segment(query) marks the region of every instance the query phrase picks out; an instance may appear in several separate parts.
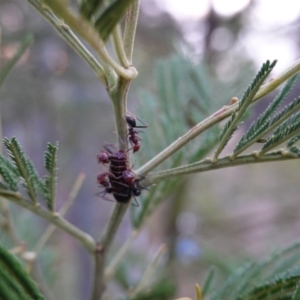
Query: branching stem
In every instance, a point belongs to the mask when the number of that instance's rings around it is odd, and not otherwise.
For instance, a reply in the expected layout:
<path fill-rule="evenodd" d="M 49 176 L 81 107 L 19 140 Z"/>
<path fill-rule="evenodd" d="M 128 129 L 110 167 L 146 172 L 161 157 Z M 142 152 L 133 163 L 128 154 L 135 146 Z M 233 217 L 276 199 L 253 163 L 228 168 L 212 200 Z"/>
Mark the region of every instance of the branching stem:
<path fill-rule="evenodd" d="M 237 103 L 223 107 L 213 114 L 190 129 L 187 133 L 180 137 L 152 159 L 145 164 L 135 172 L 139 175 L 145 175 L 148 173 L 181 148 L 200 134 L 229 116 L 239 107 L 239 101 Z M 278 86 L 297 73 L 300 72 L 300 58 L 292 66 L 275 78 L 261 87 L 252 101 L 254 102 L 272 91 L 278 87 Z"/>
<path fill-rule="evenodd" d="M 130 67 L 126 69 L 117 63 L 107 52 L 103 42 L 100 38 L 98 33 L 95 28 L 91 26 L 89 22 L 83 19 L 83 18 L 72 13 L 70 9 L 67 9 L 65 5 L 61 1 L 55 0 L 44 0 L 58 17 L 59 16 L 69 26 L 88 42 L 91 46 L 97 53 L 103 62 L 110 66 L 118 75 L 126 79 L 134 79 L 138 75 L 137 71 L 134 67 Z M 113 82 L 108 82 L 110 87 L 114 86 Z"/>
<path fill-rule="evenodd" d="M 42 207 L 38 205 L 34 205 L 28 200 L 22 198 L 21 194 L 0 189 L 0 197 L 3 199 L 8 200 L 18 205 L 23 207 L 37 215 L 38 215 L 60 228 L 72 236 L 80 242 L 90 253 L 94 253 L 96 246 L 94 239 L 89 235 L 73 225 L 63 218 L 57 213 L 52 213 L 46 210 Z"/>
<path fill-rule="evenodd" d="M 98 61 L 92 54 L 81 42 L 77 37 L 67 25 L 62 23 L 48 7 L 42 6 L 38 0 L 27 0 L 35 9 L 39 11 L 39 12 L 56 30 L 60 35 L 71 47 L 89 66 L 93 70 L 97 76 L 105 86 L 109 86 L 108 85 L 106 78 L 103 67 L 101 65 Z"/>
<path fill-rule="evenodd" d="M 201 161 L 183 166 L 180 167 L 154 173 L 150 173 L 147 177 L 143 182 L 143 186 L 147 187 L 155 183 L 175 177 L 190 174 L 204 172 L 223 168 L 249 164 L 269 162 L 280 161 L 286 160 L 299 159 L 300 157 L 290 152 L 281 149 L 258 157 L 256 152 L 238 157 L 234 160 L 231 159 L 230 155 L 219 159 L 215 162 L 212 161 L 212 159 L 205 159 Z"/>

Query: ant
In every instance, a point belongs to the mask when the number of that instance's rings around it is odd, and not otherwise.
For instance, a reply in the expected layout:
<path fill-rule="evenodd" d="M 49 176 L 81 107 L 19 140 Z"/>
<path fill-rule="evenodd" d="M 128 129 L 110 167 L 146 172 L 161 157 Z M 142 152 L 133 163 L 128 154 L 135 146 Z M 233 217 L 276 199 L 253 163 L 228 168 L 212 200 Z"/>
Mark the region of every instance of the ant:
<path fill-rule="evenodd" d="M 122 203 L 128 203 L 132 196 L 140 196 L 142 187 L 138 183 L 144 178 L 137 179 L 135 175 L 131 170 L 128 163 L 127 153 L 121 150 L 114 152 L 111 149 L 108 145 L 103 145 L 106 151 L 102 151 L 97 155 L 97 159 L 99 164 L 106 164 L 110 163 L 109 168 L 109 172 L 105 172 L 98 175 L 97 178 L 98 183 L 105 188 L 104 195 L 107 193 L 112 193 L 116 201 Z"/>
<path fill-rule="evenodd" d="M 140 140 L 143 140 L 138 136 L 136 136 L 140 133 L 145 131 L 141 130 L 136 130 L 136 128 L 147 128 L 148 126 L 141 120 L 130 115 L 126 115 L 126 121 L 128 125 L 129 129 L 129 134 L 128 132 L 129 140 L 130 144 L 132 145 L 133 153 L 139 151 L 140 147 Z M 138 119 L 143 125 L 136 126 L 136 119 Z"/>

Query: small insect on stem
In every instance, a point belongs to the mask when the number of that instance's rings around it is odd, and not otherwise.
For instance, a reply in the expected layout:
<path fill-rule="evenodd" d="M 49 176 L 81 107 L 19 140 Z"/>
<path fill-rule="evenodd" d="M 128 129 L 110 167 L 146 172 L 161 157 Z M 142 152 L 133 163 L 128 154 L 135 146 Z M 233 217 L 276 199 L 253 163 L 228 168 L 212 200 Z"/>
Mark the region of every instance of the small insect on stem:
<path fill-rule="evenodd" d="M 139 179 L 137 178 L 129 165 L 127 154 L 128 153 L 121 150 L 115 152 L 111 149 L 109 145 L 103 145 L 106 151 L 102 151 L 97 155 L 97 159 L 99 164 L 105 164 L 110 163 L 108 172 L 105 172 L 98 175 L 97 178 L 98 183 L 105 188 L 102 194 L 104 196 L 108 193 L 112 193 L 116 201 L 120 203 L 128 203 L 132 197 L 139 196 L 143 187 L 140 186 L 138 182 L 145 178 L 144 177 Z"/>
<path fill-rule="evenodd" d="M 140 142 L 142 139 L 137 135 L 140 133 L 145 132 L 142 130 L 138 130 L 135 128 L 147 128 L 148 126 L 141 120 L 130 115 L 126 115 L 126 121 L 128 125 L 129 129 L 129 131 L 128 135 L 130 144 L 132 145 L 133 153 L 139 151 L 140 147 Z M 140 121 L 143 125 L 137 125 L 136 123 L 136 119 Z"/>

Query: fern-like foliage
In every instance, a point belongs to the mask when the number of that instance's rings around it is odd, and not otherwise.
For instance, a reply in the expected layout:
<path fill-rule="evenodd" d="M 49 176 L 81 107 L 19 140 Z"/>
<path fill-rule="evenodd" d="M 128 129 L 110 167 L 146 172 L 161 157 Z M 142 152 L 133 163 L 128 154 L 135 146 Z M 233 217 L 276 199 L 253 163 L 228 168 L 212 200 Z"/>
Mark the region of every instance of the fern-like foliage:
<path fill-rule="evenodd" d="M 287 82 L 281 91 L 268 106 L 264 112 L 254 121 L 238 143 L 234 150 L 236 152 L 248 145 L 252 142 L 257 140 L 265 131 L 270 125 L 271 117 L 273 116 L 280 105 L 286 97 L 294 85 L 299 76 L 295 75 L 289 80 Z"/>
<path fill-rule="evenodd" d="M 27 273 L 23 267 L 16 259 L 13 255 L 8 252 L 5 248 L 0 245 L 0 299 L 6 299 L 11 300 L 15 299 L 22 300 L 45 300 L 44 296 L 40 293 L 36 285 Z"/>
<path fill-rule="evenodd" d="M 232 113 L 230 118 L 225 125 L 220 134 L 219 140 L 222 141 L 223 138 L 228 131 L 228 130 L 231 126 L 235 120 L 236 116 L 236 113 Z M 232 127 L 230 131 L 230 133 L 227 137 L 226 141 L 224 143 L 223 149 L 227 144 L 229 140 L 230 140 L 234 133 L 239 127 L 242 124 L 234 124 L 236 125 Z"/>
<path fill-rule="evenodd" d="M 18 189 L 18 179 L 20 175 L 17 168 L 7 159 L 2 155 L 0 155 L 0 173 L 2 177 L 3 181 L 2 183 L 1 181 L 1 188 L 8 189 L 8 190 L 17 191 Z"/>
<path fill-rule="evenodd" d="M 281 299 L 291 299 L 295 293 L 300 282 L 300 267 L 288 271 L 278 275 L 271 279 L 268 283 L 258 286 L 244 294 L 243 294 L 236 298 L 236 300 L 252 300 L 257 299 L 261 300 L 276 299 L 280 300 Z"/>
<path fill-rule="evenodd" d="M 299 252 L 300 248 L 300 244 L 299 242 L 281 251 L 275 253 L 266 259 L 259 262 L 251 262 L 246 264 L 232 273 L 224 283 L 224 284 L 217 288 L 211 288 L 212 292 L 209 298 L 212 300 L 250 300 L 298 299 L 293 297 L 298 293 L 299 295 L 300 271 L 300 256 Z"/>
<path fill-rule="evenodd" d="M 45 176 L 45 185 L 46 193 L 45 198 L 47 202 L 48 208 L 53 211 L 54 211 L 54 205 L 56 188 L 57 180 L 57 160 L 58 142 L 54 147 L 51 143 L 47 143 L 47 150 L 44 155 L 44 164 L 46 169 L 49 173 L 49 175 Z"/>
<path fill-rule="evenodd" d="M 276 60 L 271 63 L 268 59 L 262 66 L 260 70 L 255 77 L 252 82 L 243 95 L 239 103 L 238 113 L 232 115 L 231 117 L 225 125 L 221 135 L 220 143 L 215 154 L 215 158 L 217 158 L 221 151 L 222 151 L 229 141 L 238 127 L 238 124 L 243 116 L 247 108 L 251 103 L 256 94 L 260 87 L 263 83 L 266 78 L 270 73 L 276 64 L 277 62 Z"/>
<path fill-rule="evenodd" d="M 23 150 L 22 148 L 15 137 L 13 137 L 10 142 L 7 138 L 4 138 L 4 143 L 12 160 L 16 167 L 19 171 L 21 176 L 24 180 L 23 184 L 26 189 L 31 200 L 36 203 L 36 190 L 35 185 L 34 178 L 36 178 L 36 175 L 34 171 L 31 166 L 33 166 L 32 165 L 25 155 Z"/>
<path fill-rule="evenodd" d="M 300 134 L 297 135 L 293 137 L 293 138 L 289 140 L 286 146 L 289 148 L 295 144 L 299 139 L 300 141 Z"/>
<path fill-rule="evenodd" d="M 46 201 L 48 209 L 54 211 L 54 206 L 57 176 L 56 172 L 57 170 L 57 157 L 58 143 L 55 145 L 48 143 L 44 157 L 45 163 L 45 167 L 49 174 L 42 178 L 39 175 L 30 159 L 25 155 L 23 150 L 16 138 L 14 137 L 10 140 L 5 137 L 4 142 L 12 162 L 5 158 L 4 156 L 0 155 L 0 174 L 2 175 L 3 181 L 0 188 L 16 191 L 18 190 L 18 183 L 21 182 L 26 189 L 31 200 L 35 203 L 37 203 L 37 194 L 40 194 Z"/>
<path fill-rule="evenodd" d="M 300 112 L 298 112 L 285 121 L 279 126 L 275 129 L 273 133 L 267 140 L 262 149 L 262 152 L 266 152 L 272 149 L 278 145 L 289 139 L 294 136 L 299 134 L 300 128 Z"/>

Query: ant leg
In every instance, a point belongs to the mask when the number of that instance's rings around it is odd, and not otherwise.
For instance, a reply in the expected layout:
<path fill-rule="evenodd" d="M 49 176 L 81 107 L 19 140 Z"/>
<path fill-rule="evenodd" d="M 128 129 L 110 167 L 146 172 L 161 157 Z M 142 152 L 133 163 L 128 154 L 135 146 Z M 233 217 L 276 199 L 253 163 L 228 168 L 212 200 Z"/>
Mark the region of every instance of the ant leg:
<path fill-rule="evenodd" d="M 133 196 L 134 200 L 134 202 L 132 202 L 132 205 L 136 207 L 139 207 L 140 206 L 135 196 Z"/>

